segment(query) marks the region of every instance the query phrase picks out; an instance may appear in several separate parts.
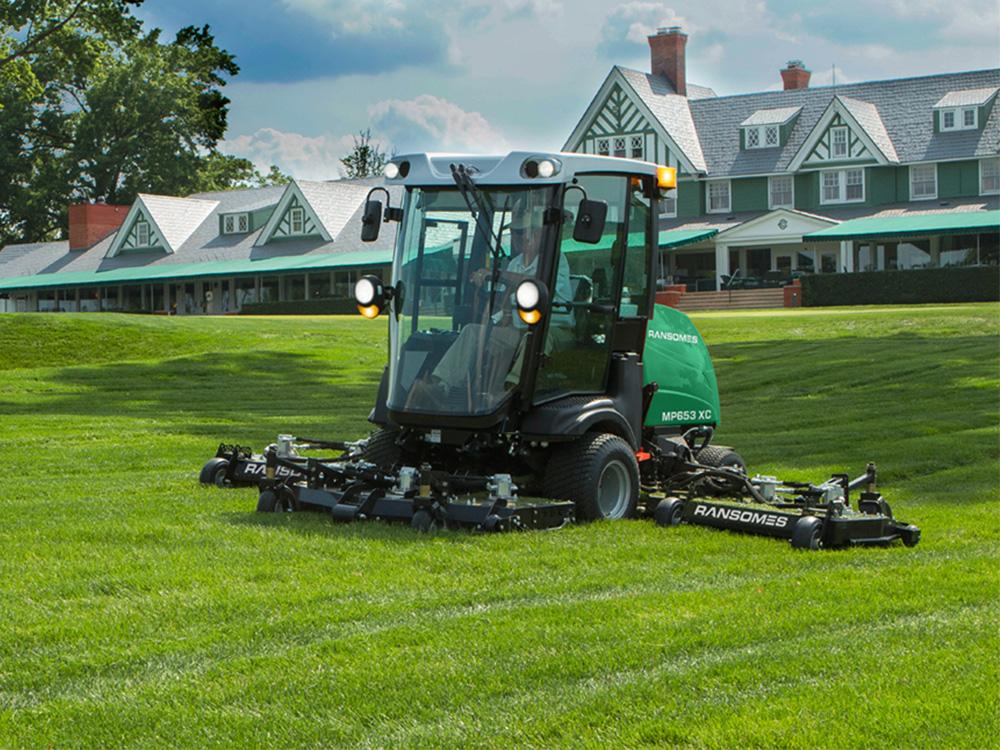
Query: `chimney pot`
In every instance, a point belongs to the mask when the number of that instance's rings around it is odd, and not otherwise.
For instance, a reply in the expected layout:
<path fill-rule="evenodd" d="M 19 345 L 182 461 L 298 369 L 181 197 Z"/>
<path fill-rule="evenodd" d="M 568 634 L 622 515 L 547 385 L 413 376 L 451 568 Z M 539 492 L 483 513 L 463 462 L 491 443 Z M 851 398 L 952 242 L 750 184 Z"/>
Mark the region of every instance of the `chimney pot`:
<path fill-rule="evenodd" d="M 676 93 L 686 97 L 686 67 L 685 50 L 688 36 L 677 26 L 657 29 L 657 34 L 648 37 L 651 56 L 651 71 L 653 75 L 666 77 Z"/>
<path fill-rule="evenodd" d="M 805 68 L 804 63 L 800 60 L 790 60 L 785 68 L 780 71 L 783 83 L 784 90 L 792 90 L 807 89 L 811 76 L 811 72 Z"/>

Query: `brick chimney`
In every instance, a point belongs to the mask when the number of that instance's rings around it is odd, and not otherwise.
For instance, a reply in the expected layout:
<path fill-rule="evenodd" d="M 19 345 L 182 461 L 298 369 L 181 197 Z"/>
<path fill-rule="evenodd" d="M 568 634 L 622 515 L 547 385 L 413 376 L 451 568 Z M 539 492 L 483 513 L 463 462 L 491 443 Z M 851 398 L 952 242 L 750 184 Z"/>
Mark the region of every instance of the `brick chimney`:
<path fill-rule="evenodd" d="M 807 70 L 801 60 L 790 60 L 785 68 L 780 71 L 783 82 L 784 90 L 795 90 L 808 88 L 811 72 Z"/>
<path fill-rule="evenodd" d="M 651 54 L 651 71 L 653 75 L 666 77 L 677 94 L 686 96 L 686 74 L 685 51 L 687 40 L 687 34 L 683 33 L 679 26 L 658 29 L 656 34 L 648 37 Z"/>
<path fill-rule="evenodd" d="M 128 206 L 106 204 L 102 203 L 81 203 L 69 205 L 69 250 L 79 250 L 88 249 L 115 231 L 124 222 L 129 210 Z"/>

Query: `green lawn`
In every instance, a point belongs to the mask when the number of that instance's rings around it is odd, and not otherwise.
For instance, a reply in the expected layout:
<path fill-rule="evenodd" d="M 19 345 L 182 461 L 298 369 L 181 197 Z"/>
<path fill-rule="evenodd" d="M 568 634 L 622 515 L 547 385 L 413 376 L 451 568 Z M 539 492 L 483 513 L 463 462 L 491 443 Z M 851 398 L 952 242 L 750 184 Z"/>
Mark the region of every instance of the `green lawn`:
<path fill-rule="evenodd" d="M 998 413 L 1000 388 L 1000 305 L 963 305 L 701 315 L 693 318 L 711 345 L 723 396 L 722 441 L 740 449 L 752 470 L 814 480 L 877 460 L 886 494 L 898 516 L 923 528 L 919 547 L 801 553 L 778 541 L 690 527 L 666 530 L 644 520 L 581 526 L 552 533 L 421 536 L 400 525 L 339 526 L 320 515 L 257 516 L 255 491 L 201 488 L 196 474 L 221 439 L 262 446 L 279 432 L 360 438 L 384 359 L 384 323 L 349 318 L 175 319 L 90 315 L 0 315 L 0 747 L 579 747 L 991 747 L 998 731 Z"/>

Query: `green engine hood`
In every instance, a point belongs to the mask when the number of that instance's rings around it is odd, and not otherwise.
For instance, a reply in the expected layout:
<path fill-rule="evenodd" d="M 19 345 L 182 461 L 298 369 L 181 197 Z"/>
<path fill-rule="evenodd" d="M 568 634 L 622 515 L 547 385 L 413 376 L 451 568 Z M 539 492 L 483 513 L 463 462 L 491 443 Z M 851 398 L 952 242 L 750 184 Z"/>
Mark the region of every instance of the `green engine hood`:
<path fill-rule="evenodd" d="M 696 328 L 685 314 L 671 307 L 655 304 L 653 317 L 648 323 L 643 359 L 643 383 L 657 382 L 659 388 L 653 398 L 645 420 L 646 426 L 720 424 L 720 409 L 717 382 L 708 349 Z"/>

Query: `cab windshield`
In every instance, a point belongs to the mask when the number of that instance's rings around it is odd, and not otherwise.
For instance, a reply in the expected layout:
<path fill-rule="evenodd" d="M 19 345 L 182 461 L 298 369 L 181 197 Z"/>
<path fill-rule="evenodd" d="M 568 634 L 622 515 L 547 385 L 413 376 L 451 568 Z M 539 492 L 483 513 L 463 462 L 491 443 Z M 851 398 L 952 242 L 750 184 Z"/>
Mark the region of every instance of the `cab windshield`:
<path fill-rule="evenodd" d="M 554 230 L 544 223 L 545 210 L 553 205 L 558 187 L 549 186 L 520 189 L 480 188 L 463 194 L 456 189 L 412 188 L 408 194 L 405 221 L 394 259 L 393 276 L 402 292 L 402 300 L 396 299 L 396 315 L 390 317 L 390 371 L 388 405 L 392 410 L 463 415 L 487 414 L 495 411 L 520 383 L 527 327 L 518 316 L 512 297 L 518 282 L 528 278 L 538 278 L 547 248 L 554 248 Z"/>

